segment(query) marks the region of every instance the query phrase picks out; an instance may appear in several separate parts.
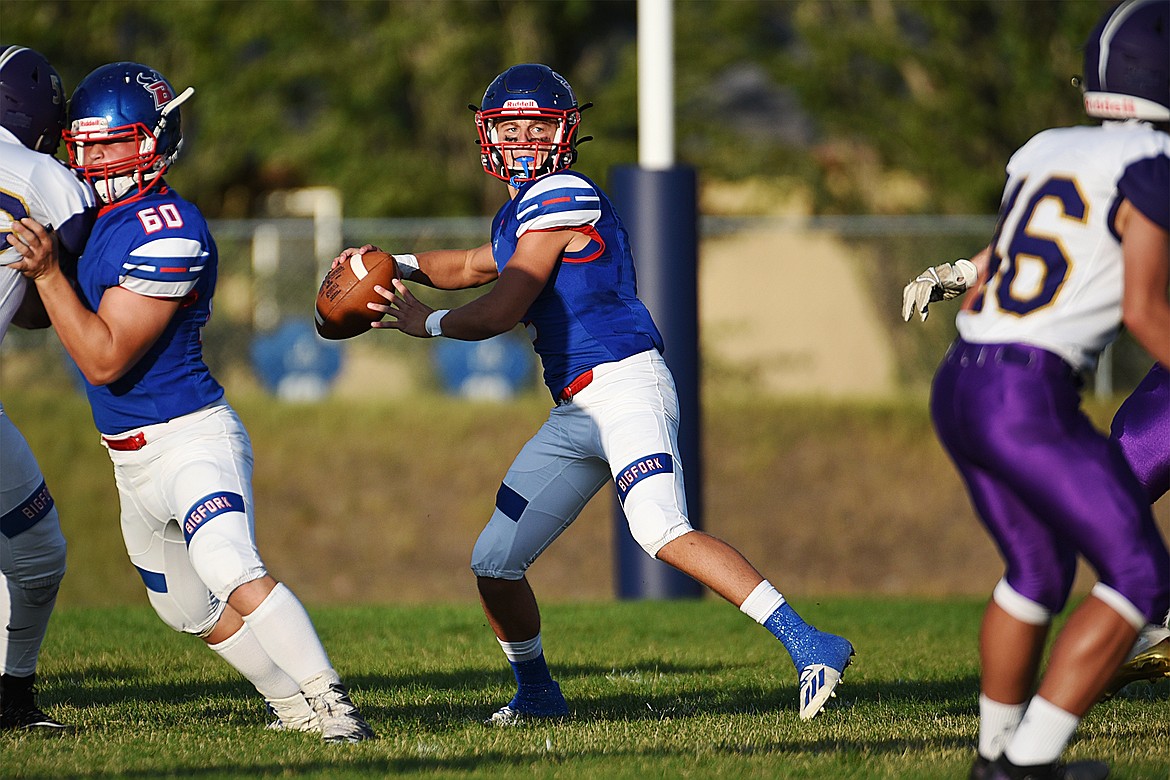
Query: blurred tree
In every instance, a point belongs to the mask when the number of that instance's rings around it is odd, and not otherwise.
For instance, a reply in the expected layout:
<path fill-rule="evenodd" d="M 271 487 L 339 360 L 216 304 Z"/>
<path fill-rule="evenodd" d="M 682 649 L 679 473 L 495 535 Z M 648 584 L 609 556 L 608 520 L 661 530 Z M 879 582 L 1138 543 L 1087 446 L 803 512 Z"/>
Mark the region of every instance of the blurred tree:
<path fill-rule="evenodd" d="M 178 89 L 194 84 L 198 94 L 183 108 L 187 150 L 169 180 L 214 218 L 261 214 L 268 191 L 297 186 L 332 185 L 341 188 L 350 217 L 489 214 L 505 195 L 493 180 L 480 174 L 469 103 L 477 103 L 489 79 L 515 61 L 544 61 L 570 78 L 581 100 L 597 103 L 585 116 L 584 133 L 600 139 L 584 148 L 580 170 L 601 180 L 612 165 L 636 160 L 636 6 L 633 0 L 400 0 L 376 3 L 371 0 L 178 0 L 164 4 L 147 0 L 5 2 L 3 38 L 39 49 L 58 67 L 70 92 L 87 72 L 108 61 L 135 59 L 160 69 Z M 686 0 L 676 3 L 676 95 L 679 161 L 697 166 L 704 184 L 767 180 L 792 196 L 751 205 L 759 214 L 797 206 L 820 213 L 988 213 L 996 208 L 1007 158 L 1028 136 L 1048 125 L 1082 122 L 1078 96 L 1068 81 L 1080 68 L 1080 44 L 1109 0 L 789 0 Z"/>

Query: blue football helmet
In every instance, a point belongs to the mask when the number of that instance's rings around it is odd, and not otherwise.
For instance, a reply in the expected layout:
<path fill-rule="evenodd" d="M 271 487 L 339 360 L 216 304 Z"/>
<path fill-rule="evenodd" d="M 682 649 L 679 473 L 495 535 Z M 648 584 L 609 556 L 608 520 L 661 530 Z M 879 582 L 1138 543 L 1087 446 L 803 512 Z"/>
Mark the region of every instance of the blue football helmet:
<path fill-rule="evenodd" d="M 487 88 L 475 117 L 481 151 L 481 163 L 488 173 L 515 186 L 559 170 L 569 168 L 575 161 L 581 111 L 571 86 L 562 76 L 545 65 L 528 63 L 512 66 L 495 78 Z M 541 119 L 554 123 L 557 128 L 549 143 L 520 143 L 508 142 L 498 136 L 497 126 L 503 118 Z"/>
<path fill-rule="evenodd" d="M 89 180 L 104 203 L 112 203 L 130 195 L 138 195 L 150 189 L 177 157 L 182 146 L 181 120 L 179 106 L 194 93 L 192 87 L 177 96 L 169 82 L 155 70 L 139 63 L 119 62 L 100 67 L 84 78 L 72 95 L 69 105 L 69 127 L 64 134 L 72 166 Z M 136 141 L 135 151 L 121 158 L 87 162 L 87 148 L 97 143 L 131 141 Z"/>
<path fill-rule="evenodd" d="M 1085 110 L 1089 116 L 1107 119 L 1138 119 L 1159 122 L 1170 121 L 1170 0 L 1125 0 L 1100 20 L 1085 44 L 1083 85 Z"/>
<path fill-rule="evenodd" d="M 59 146 L 66 116 L 65 98 L 61 80 L 57 72 L 41 54 L 26 47 L 11 45 L 0 47 L 0 124 L 7 129 L 26 147 L 50 155 L 55 154 Z"/>

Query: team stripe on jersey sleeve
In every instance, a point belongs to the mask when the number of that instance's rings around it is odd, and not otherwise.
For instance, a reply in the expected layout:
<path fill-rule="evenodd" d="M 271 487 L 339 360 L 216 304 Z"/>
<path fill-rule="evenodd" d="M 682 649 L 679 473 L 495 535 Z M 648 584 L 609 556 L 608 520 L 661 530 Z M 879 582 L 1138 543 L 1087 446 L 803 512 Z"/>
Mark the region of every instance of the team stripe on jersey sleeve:
<path fill-rule="evenodd" d="M 595 224 L 601 218 L 600 197 L 594 189 L 575 177 L 554 175 L 539 181 L 526 191 L 517 208 L 517 238 L 530 230 L 546 230 Z"/>
<path fill-rule="evenodd" d="M 192 290 L 205 266 L 208 253 L 199 241 L 187 238 L 162 238 L 150 242 L 135 249 L 123 264 L 120 285 L 134 292 L 151 297 L 182 297 Z"/>

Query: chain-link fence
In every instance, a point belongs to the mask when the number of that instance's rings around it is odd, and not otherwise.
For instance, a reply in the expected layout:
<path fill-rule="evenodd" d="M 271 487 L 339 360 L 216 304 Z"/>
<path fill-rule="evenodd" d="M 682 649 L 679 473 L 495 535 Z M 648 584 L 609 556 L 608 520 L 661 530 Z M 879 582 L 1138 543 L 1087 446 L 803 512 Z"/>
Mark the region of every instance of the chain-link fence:
<path fill-rule="evenodd" d="M 926 266 L 973 254 L 988 241 L 995 223 L 992 217 L 920 217 L 702 218 L 700 224 L 701 349 L 705 389 L 841 397 L 923 391 L 954 332 L 954 303 L 936 304 L 927 323 L 900 321 L 901 287 Z M 291 400 L 324 395 L 389 395 L 438 390 L 496 397 L 518 392 L 540 392 L 538 367 L 521 329 L 481 345 L 409 339 L 389 331 L 364 335 L 346 342 L 325 342 L 311 333 L 313 304 L 317 287 L 334 252 L 343 247 L 371 243 L 393 252 L 476 246 L 488 237 L 488 218 L 402 219 L 337 219 L 333 225 L 307 218 L 218 221 L 212 227 L 220 252 L 219 280 L 212 319 L 204 333 L 205 358 L 230 393 L 263 390 Z M 81 382 L 52 332 L 11 330 L 3 344 L 3 383 Z M 1104 364 L 1099 388 L 1124 393 L 1145 373 L 1151 362 L 1139 346 L 1123 336 Z M 447 309 L 479 293 L 422 290 L 419 296 Z M 775 349 L 782 340 L 790 345 L 786 351 Z"/>

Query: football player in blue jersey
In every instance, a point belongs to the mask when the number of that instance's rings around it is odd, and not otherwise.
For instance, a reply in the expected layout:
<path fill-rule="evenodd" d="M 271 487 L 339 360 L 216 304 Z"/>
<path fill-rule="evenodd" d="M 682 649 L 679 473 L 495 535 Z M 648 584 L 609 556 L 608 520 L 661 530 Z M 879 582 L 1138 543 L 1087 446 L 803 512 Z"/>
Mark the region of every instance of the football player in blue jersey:
<path fill-rule="evenodd" d="M 256 549 L 252 487 L 253 454 L 247 432 L 202 357 L 201 330 L 209 319 L 217 272 L 217 249 L 202 213 L 166 184 L 163 175 L 179 154 L 182 143 L 180 107 L 194 93 L 192 88 L 178 94 L 158 71 L 139 63 L 119 62 L 100 67 L 87 76 L 72 95 L 65 138 L 73 167 L 92 183 L 103 206 L 78 265 L 78 293 L 61 272 L 49 234 L 31 219 L 13 224 L 18 237 L 9 239 L 25 258 L 14 265 L 33 280 L 63 345 L 84 375 L 94 420 L 113 463 L 121 504 L 121 526 L 126 548 L 157 614 L 173 629 L 196 635 L 255 685 L 277 717 L 275 727 L 319 732 L 327 742 L 358 742 L 375 736 L 349 698 L 305 610 L 292 591 L 269 575 Z"/>
<path fill-rule="evenodd" d="M 65 725 L 44 713 L 37 704 L 35 675 L 39 653 L 66 567 L 66 545 L 53 499 L 30 447 L 0 405 L 0 729 L 62 729 Z M 0 237 L 8 238 L 12 221 L 28 216 L 53 227 L 63 254 L 73 262 L 81 252 L 96 212 L 94 196 L 87 186 L 55 158 L 66 119 L 65 95 L 58 73 L 40 53 L 22 46 L 0 46 Z M 11 324 L 21 327 L 43 327 L 49 325 L 31 284 L 9 264 L 22 256 L 6 242 L 0 244 L 0 343 Z"/>
<path fill-rule="evenodd" d="M 674 381 L 664 361 L 662 337 L 636 292 L 635 269 L 626 231 L 608 198 L 592 180 L 570 169 L 576 158 L 581 109 L 567 80 L 543 64 L 513 65 L 490 83 L 475 117 L 484 171 L 506 183 L 510 198 L 493 219 L 490 242 L 477 248 L 394 255 L 403 277 L 442 290 L 470 288 L 494 282 L 490 291 L 457 309 L 435 311 L 418 301 L 399 280 L 392 291 L 376 288 L 386 301 L 369 307 L 390 316 L 376 325 L 416 336 L 479 340 L 502 334 L 523 322 L 542 361 L 544 381 L 556 404 L 544 425 L 522 449 L 503 478 L 492 515 L 474 547 L 472 565 L 484 610 L 519 685 L 514 699 L 489 717 L 488 725 L 510 725 L 530 718 L 566 716 L 570 710 L 544 659 L 538 605 L 524 572 L 573 521 L 590 499 L 606 482 L 614 482 L 633 536 L 646 552 L 698 580 L 754 618 L 783 642 L 800 676 L 800 718 L 816 717 L 833 694 L 854 651 L 850 641 L 807 625 L 773 586 L 735 548 L 690 526 L 677 439 L 679 413 Z M 333 264 L 375 246 L 345 250 Z"/>
<path fill-rule="evenodd" d="M 1118 441 L 1097 430 L 1080 408 L 1080 373 L 1091 368 L 1123 324 L 1163 368 L 1170 366 L 1170 186 L 1170 0 L 1125 0 L 1102 17 L 1085 44 L 1084 107 L 1101 125 L 1046 129 L 1011 156 L 997 231 L 975 265 L 967 261 L 915 281 L 905 293 L 904 317 L 925 307 L 936 287 L 971 285 L 983 264 L 986 273 L 957 316 L 958 338 L 937 370 L 930 405 L 938 436 L 960 472 L 977 513 L 1006 562 L 985 614 L 980 637 L 981 679 L 979 744 L 971 778 L 1104 778 L 1109 766 L 1099 762 L 1060 763 L 1059 759 L 1084 715 L 1105 691 L 1145 625 L 1162 621 L 1170 607 L 1170 553 L 1151 515 L 1149 486 L 1140 484 Z M 1080 556 L 1094 568 L 1099 579 L 1056 637 L 1044 675 L 1038 674 L 1051 622 L 1067 603 Z"/>

